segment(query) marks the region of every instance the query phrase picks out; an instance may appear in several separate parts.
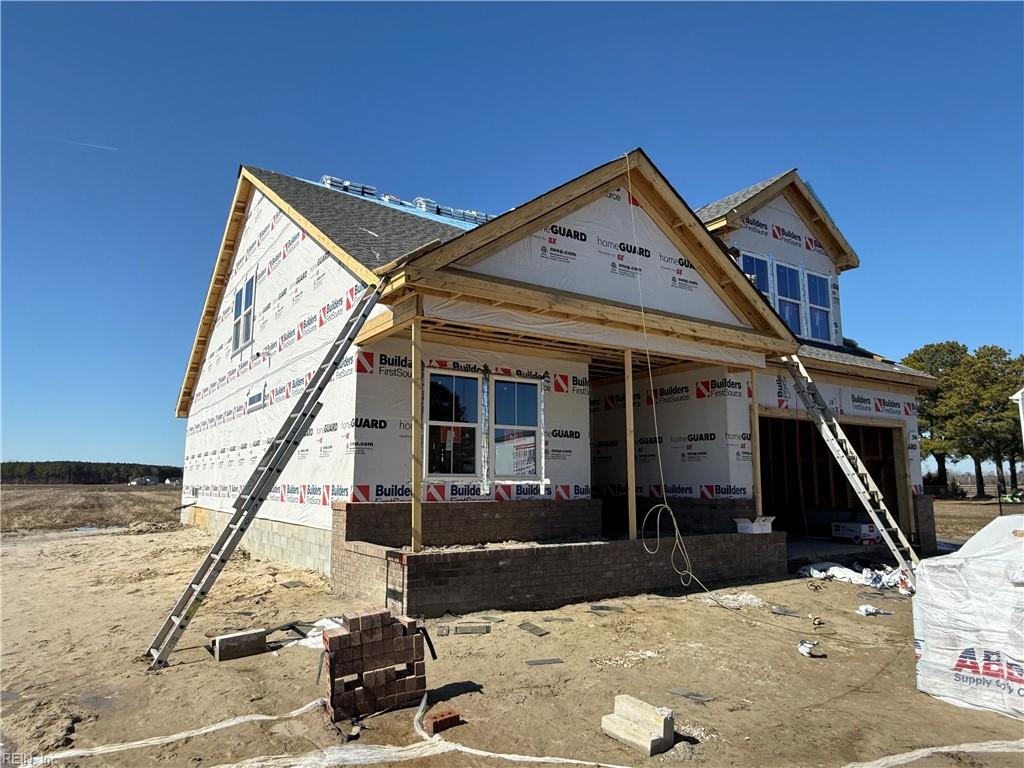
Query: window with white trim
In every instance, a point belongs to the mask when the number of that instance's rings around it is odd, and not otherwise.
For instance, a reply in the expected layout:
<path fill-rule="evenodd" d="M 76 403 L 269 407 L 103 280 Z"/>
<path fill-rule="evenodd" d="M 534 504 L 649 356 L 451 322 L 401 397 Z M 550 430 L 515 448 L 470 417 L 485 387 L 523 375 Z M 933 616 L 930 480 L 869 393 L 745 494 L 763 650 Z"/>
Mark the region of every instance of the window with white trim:
<path fill-rule="evenodd" d="M 825 277 L 808 272 L 806 276 L 807 284 L 807 295 L 809 311 L 809 334 L 814 339 L 831 342 L 830 299 L 829 280 Z"/>
<path fill-rule="evenodd" d="M 232 354 L 236 353 L 253 342 L 255 283 L 255 272 L 247 278 L 242 286 L 235 292 L 234 301 L 232 340 Z"/>
<path fill-rule="evenodd" d="M 801 290 L 799 269 L 782 264 L 776 263 L 777 306 L 779 314 L 786 324 L 795 335 L 802 335 L 801 312 Z"/>
<path fill-rule="evenodd" d="M 538 451 L 542 449 L 539 434 L 540 388 L 538 382 L 494 377 L 491 382 L 491 431 L 493 476 L 497 478 L 534 479 L 539 477 Z"/>
<path fill-rule="evenodd" d="M 474 375 L 456 375 L 432 371 L 429 375 L 429 385 L 427 423 L 427 475 L 432 476 L 478 476 L 478 456 L 480 409 L 480 378 Z"/>
<path fill-rule="evenodd" d="M 742 253 L 741 266 L 743 271 L 751 280 L 751 281 L 764 296 L 768 297 L 770 292 L 768 260 L 748 253 Z"/>

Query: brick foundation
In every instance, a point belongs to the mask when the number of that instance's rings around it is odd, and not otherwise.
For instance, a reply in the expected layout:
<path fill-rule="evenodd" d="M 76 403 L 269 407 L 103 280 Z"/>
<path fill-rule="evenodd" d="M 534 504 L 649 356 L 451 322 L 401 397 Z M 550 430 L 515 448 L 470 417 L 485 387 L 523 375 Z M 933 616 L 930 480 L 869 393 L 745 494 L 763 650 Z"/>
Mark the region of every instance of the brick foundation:
<path fill-rule="evenodd" d="M 576 602 L 681 587 L 670 561 L 672 539 L 663 539 L 657 556 L 646 554 L 642 542 L 628 540 L 419 553 L 415 554 L 361 542 L 338 542 L 336 538 L 332 560 L 332 584 L 336 592 L 369 598 L 397 613 L 429 617 L 487 609 L 549 609 Z M 694 570 L 706 585 L 784 577 L 786 573 L 786 534 L 779 532 L 768 534 L 718 534 L 684 537 Z"/>
<path fill-rule="evenodd" d="M 506 541 L 569 541 L 592 540 L 601 537 L 601 500 L 566 501 L 534 500 L 507 502 L 490 501 L 435 503 L 424 504 L 422 539 L 424 546 L 467 545 Z M 409 545 L 411 541 L 411 504 L 407 502 L 382 502 L 360 503 L 336 502 L 333 506 L 333 539 L 335 547 L 341 542 L 360 541 L 394 547 Z"/>
<path fill-rule="evenodd" d="M 753 499 L 715 499 L 707 500 L 670 498 L 669 503 L 675 513 L 681 532 L 685 535 L 721 534 L 736 533 L 736 526 L 732 518 L 743 517 L 752 520 L 756 515 Z M 627 506 L 625 497 L 605 498 L 604 533 L 608 537 L 624 536 L 627 531 Z M 639 531 L 646 512 L 660 500 L 643 497 L 637 497 L 637 526 Z M 647 536 L 654 536 L 656 522 L 654 514 L 648 519 Z M 670 529 L 671 523 L 664 515 L 662 521 L 662 535 Z"/>

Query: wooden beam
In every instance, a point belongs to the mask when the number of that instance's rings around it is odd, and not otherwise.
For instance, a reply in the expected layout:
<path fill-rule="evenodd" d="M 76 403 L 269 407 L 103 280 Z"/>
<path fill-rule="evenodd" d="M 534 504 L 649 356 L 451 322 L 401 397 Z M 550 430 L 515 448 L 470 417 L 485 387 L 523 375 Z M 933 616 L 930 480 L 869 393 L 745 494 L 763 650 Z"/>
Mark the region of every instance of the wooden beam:
<path fill-rule="evenodd" d="M 386 308 L 383 312 L 368 319 L 354 341 L 360 347 L 380 340 L 403 330 L 409 326 L 414 319 L 422 315 L 420 297 L 416 294 L 409 294 Z"/>
<path fill-rule="evenodd" d="M 915 522 L 913 512 L 913 490 L 910 477 L 907 447 L 907 431 L 906 426 L 902 421 L 893 432 L 892 437 L 898 500 L 898 513 L 897 520 L 900 527 L 909 539 L 915 527 Z"/>
<path fill-rule="evenodd" d="M 759 409 L 757 382 L 757 369 L 750 369 L 751 385 L 750 428 L 752 460 L 753 486 L 756 516 L 760 518 L 763 514 L 763 505 L 761 475 L 760 448 Z"/>
<path fill-rule="evenodd" d="M 626 452 L 628 525 L 629 539 L 636 540 L 637 535 L 636 480 L 635 467 L 633 389 L 632 351 L 626 348 L 624 355 L 625 408 L 626 432 L 625 444 Z"/>
<path fill-rule="evenodd" d="M 626 158 L 617 158 L 510 211 L 458 237 L 417 261 L 419 269 L 433 270 L 444 266 L 512 232 L 519 232 L 523 236 L 542 227 L 535 224 L 547 212 L 571 202 L 593 189 L 621 176 L 629 169 L 635 169 L 639 153 L 633 152 Z"/>
<path fill-rule="evenodd" d="M 539 307 L 545 314 L 602 325 L 609 323 L 639 331 L 645 326 L 639 309 L 610 302 L 592 300 L 580 295 L 497 278 L 481 278 L 470 273 L 451 269 L 441 272 L 425 272 L 409 268 L 409 278 L 419 289 L 463 294 L 463 300 L 471 296 L 490 302 L 500 301 L 528 312 Z M 644 314 L 648 333 L 769 353 L 776 352 L 783 354 L 795 353 L 797 345 L 792 341 L 761 332 L 648 310 Z"/>
<path fill-rule="evenodd" d="M 834 414 L 837 420 L 842 424 L 883 427 L 893 429 L 898 427 L 903 423 L 895 419 L 883 419 L 874 417 L 860 416 L 845 414 Z M 812 422 L 805 411 L 796 409 L 761 407 L 760 412 L 762 416 Z"/>
<path fill-rule="evenodd" d="M 838 384 L 842 386 L 861 386 L 910 396 L 915 395 L 917 390 L 934 388 L 936 381 L 933 377 L 926 375 L 916 375 L 893 371 L 876 370 L 838 362 L 822 360 L 808 356 L 801 356 L 801 360 L 809 371 L 814 371 L 814 380 Z M 768 364 L 773 374 L 787 376 L 785 368 L 771 360 Z M 843 378 L 826 375 L 829 373 L 840 374 Z"/>
<path fill-rule="evenodd" d="M 412 402 L 411 445 L 411 468 L 412 472 L 411 485 L 411 545 L 414 552 L 422 551 L 422 491 L 424 435 L 422 414 L 423 402 L 423 355 L 421 335 L 421 321 L 417 318 L 411 324 L 411 358 L 412 380 L 411 392 Z"/>

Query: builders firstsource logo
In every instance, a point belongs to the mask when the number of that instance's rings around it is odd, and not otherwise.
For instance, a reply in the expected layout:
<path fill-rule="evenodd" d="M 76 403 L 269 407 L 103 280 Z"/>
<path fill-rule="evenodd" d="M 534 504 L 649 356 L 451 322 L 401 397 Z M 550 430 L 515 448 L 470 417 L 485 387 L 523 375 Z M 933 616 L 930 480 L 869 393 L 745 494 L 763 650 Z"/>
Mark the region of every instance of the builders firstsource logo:
<path fill-rule="evenodd" d="M 744 228 L 748 230 L 764 237 L 768 237 L 769 228 L 766 223 L 754 217 L 746 217 L 743 224 Z"/>
<path fill-rule="evenodd" d="M 681 402 L 690 400 L 690 389 L 689 385 L 670 385 L 646 390 L 645 399 L 647 405 Z"/>
<path fill-rule="evenodd" d="M 699 499 L 734 498 L 745 497 L 749 495 L 748 488 L 729 484 L 724 485 L 714 484 L 701 484 Z"/>
<path fill-rule="evenodd" d="M 900 402 L 889 398 L 881 397 L 874 397 L 874 411 L 877 413 L 882 413 L 890 415 L 902 415 L 902 406 Z"/>
<path fill-rule="evenodd" d="M 823 255 L 825 255 L 824 249 L 819 241 L 812 237 L 808 236 L 804 236 L 804 249 L 810 251 Z"/>
<path fill-rule="evenodd" d="M 851 401 L 853 410 L 861 412 L 874 412 L 874 405 L 873 400 L 871 397 L 855 393 L 851 393 Z"/>
<path fill-rule="evenodd" d="M 703 399 L 715 397 L 733 397 L 742 398 L 744 395 L 744 389 L 743 382 L 725 377 L 725 378 L 710 380 L 701 380 L 696 383 L 696 399 Z"/>
<path fill-rule="evenodd" d="M 771 228 L 772 234 L 772 238 L 796 247 L 803 247 L 803 238 L 800 234 L 778 224 L 774 224 Z"/>

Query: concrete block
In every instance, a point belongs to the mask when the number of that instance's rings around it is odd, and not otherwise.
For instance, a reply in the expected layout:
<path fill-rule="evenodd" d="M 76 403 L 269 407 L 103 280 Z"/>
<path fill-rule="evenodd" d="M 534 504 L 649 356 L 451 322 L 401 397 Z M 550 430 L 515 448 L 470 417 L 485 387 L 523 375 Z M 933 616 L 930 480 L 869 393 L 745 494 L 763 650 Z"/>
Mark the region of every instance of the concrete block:
<path fill-rule="evenodd" d="M 614 713 L 602 717 L 602 729 L 605 734 L 649 756 L 666 751 L 674 745 L 674 718 L 671 709 L 655 707 L 629 695 L 618 695 L 615 699 Z"/>
<path fill-rule="evenodd" d="M 267 632 L 265 628 L 255 629 L 218 636 L 213 639 L 213 645 L 214 655 L 217 661 L 224 661 L 259 654 L 266 652 L 266 640 Z"/>

